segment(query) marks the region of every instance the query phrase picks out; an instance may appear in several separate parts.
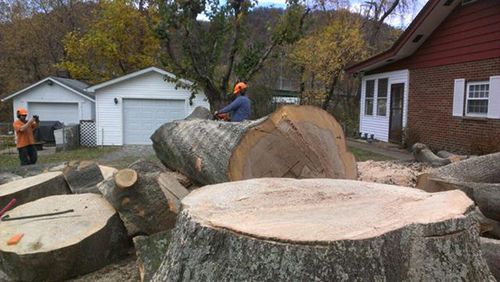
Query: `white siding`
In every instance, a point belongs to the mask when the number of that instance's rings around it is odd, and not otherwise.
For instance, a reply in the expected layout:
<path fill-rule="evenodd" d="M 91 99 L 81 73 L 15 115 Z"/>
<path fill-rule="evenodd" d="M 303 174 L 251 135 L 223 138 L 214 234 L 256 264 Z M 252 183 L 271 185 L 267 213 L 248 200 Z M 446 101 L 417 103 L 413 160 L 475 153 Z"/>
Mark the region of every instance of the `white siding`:
<path fill-rule="evenodd" d="M 390 91 L 391 87 L 391 84 L 400 83 L 405 83 L 403 107 L 403 129 L 407 124 L 408 103 L 409 81 L 409 70 L 400 70 L 402 71 L 387 72 L 364 76 L 362 80 L 360 110 L 360 125 L 359 129 L 361 133 L 373 134 L 375 139 L 388 142 L 389 138 L 390 103 L 391 99 Z M 381 78 L 388 78 L 388 91 L 387 108 L 386 116 L 376 116 L 378 83 L 375 83 L 374 105 L 373 116 L 365 116 L 365 92 L 366 94 L 365 84 L 366 80 L 376 80 Z"/>
<path fill-rule="evenodd" d="M 78 115 L 80 120 L 94 120 L 95 118 L 94 113 L 93 115 L 94 102 L 91 101 L 57 84 L 49 85 L 45 82 L 13 98 L 14 118 L 16 120 L 16 108 L 23 107 L 29 111 L 28 104 L 30 102 L 45 103 L 79 103 L 79 111 Z M 37 114 L 29 112 L 31 114 Z"/>
<path fill-rule="evenodd" d="M 208 101 L 205 101 L 205 94 L 197 94 L 191 107 L 189 104 L 190 91 L 182 88 L 175 89 L 175 84 L 165 81 L 162 75 L 153 71 L 143 75 L 127 80 L 96 90 L 95 94 L 96 104 L 97 137 L 98 145 L 123 145 L 124 141 L 123 129 L 125 125 L 123 122 L 124 118 L 123 113 L 123 99 L 131 98 L 140 99 L 165 99 L 184 100 L 184 111 L 186 116 L 192 112 L 196 106 L 203 106 L 209 108 Z M 118 104 L 115 104 L 114 98 L 118 98 Z"/>

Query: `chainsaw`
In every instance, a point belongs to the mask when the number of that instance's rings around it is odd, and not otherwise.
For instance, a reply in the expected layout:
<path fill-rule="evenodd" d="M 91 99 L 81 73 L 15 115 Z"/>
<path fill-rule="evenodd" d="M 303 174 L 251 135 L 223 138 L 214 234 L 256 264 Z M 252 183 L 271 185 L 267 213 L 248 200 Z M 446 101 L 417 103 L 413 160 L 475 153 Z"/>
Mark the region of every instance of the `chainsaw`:
<path fill-rule="evenodd" d="M 221 113 L 215 112 L 213 116 L 214 121 L 215 120 L 224 121 L 231 121 L 230 114 L 228 113 Z"/>

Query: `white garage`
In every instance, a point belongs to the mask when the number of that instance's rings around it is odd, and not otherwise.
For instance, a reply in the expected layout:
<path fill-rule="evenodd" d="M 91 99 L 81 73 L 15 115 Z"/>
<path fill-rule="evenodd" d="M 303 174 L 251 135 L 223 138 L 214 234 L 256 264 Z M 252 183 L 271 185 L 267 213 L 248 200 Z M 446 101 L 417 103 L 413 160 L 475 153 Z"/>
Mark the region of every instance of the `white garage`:
<path fill-rule="evenodd" d="M 165 123 L 178 119 L 183 119 L 193 111 L 196 106 L 203 106 L 209 108 L 209 104 L 204 93 L 196 93 L 195 98 L 190 100 L 191 94 L 189 90 L 177 87 L 174 83 L 167 81 L 165 77 L 174 77 L 174 75 L 158 68 L 151 67 L 87 88 L 88 91 L 94 94 L 96 101 L 96 121 L 98 145 L 151 144 L 150 137 L 156 129 Z M 190 84 L 188 80 L 183 83 Z"/>
<path fill-rule="evenodd" d="M 40 118 L 40 120 L 47 121 L 62 121 L 66 124 L 78 124 L 80 119 L 79 116 L 78 103 L 57 103 L 35 102 L 28 102 L 27 111 L 32 114 L 37 114 Z"/>
<path fill-rule="evenodd" d="M 124 144 L 150 144 L 151 142 L 149 138 L 153 132 L 163 124 L 175 120 L 185 118 L 185 100 L 179 100 L 138 99 L 124 99 L 123 102 L 124 124 Z"/>
<path fill-rule="evenodd" d="M 2 102 L 13 98 L 13 118 L 16 119 L 16 109 L 22 107 L 27 109 L 30 115 L 39 115 L 41 121 L 58 121 L 67 124 L 72 124 L 79 123 L 80 120 L 94 120 L 95 116 L 94 96 L 84 90 L 88 85 L 82 82 L 76 80 L 56 77 L 48 77 L 30 86 L 2 99 Z"/>

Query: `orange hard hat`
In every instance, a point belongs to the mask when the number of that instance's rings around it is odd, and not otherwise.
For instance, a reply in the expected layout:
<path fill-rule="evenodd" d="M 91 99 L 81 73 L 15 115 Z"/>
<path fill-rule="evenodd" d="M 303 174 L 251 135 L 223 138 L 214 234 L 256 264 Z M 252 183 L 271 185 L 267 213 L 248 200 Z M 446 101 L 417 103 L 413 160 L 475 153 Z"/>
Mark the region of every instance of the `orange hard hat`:
<path fill-rule="evenodd" d="M 246 83 L 242 82 L 240 82 L 236 84 L 234 88 L 233 94 L 236 94 L 245 89 L 248 87 Z"/>
<path fill-rule="evenodd" d="M 28 115 L 28 111 L 24 108 L 21 107 L 16 110 L 18 116 L 19 115 Z"/>

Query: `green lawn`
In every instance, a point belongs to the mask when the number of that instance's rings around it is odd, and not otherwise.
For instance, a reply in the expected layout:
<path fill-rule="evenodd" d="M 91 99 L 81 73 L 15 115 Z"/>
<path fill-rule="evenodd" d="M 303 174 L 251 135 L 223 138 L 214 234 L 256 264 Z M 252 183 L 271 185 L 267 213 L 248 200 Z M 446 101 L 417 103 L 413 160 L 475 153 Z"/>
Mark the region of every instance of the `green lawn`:
<path fill-rule="evenodd" d="M 104 147 L 102 148 L 81 148 L 76 150 L 60 152 L 47 155 L 40 155 L 38 159 L 38 164 L 55 163 L 74 160 L 78 161 L 85 160 L 94 160 L 106 154 L 110 153 L 119 149 L 119 147 Z M 392 160 L 392 158 L 360 149 L 351 147 L 349 147 L 350 151 L 354 154 L 357 161 L 375 160 L 374 161 Z M 8 155 L 0 155 L 0 170 L 4 171 L 13 168 L 19 167 L 19 160 L 17 154 L 12 154 Z M 124 168 L 139 158 L 132 156 L 128 156 L 109 162 L 104 162 L 101 164 L 112 166 L 118 168 Z M 159 161 L 154 154 L 153 155 L 146 157 L 146 159 L 159 162 Z"/>
<path fill-rule="evenodd" d="M 45 155 L 39 155 L 37 163 L 41 164 L 50 163 L 56 163 L 65 161 L 78 160 L 76 161 L 85 160 L 93 160 L 98 158 L 104 154 L 110 153 L 119 149 L 118 147 L 105 147 L 101 148 L 82 148 L 74 150 L 69 151 L 57 152 L 53 154 Z M 11 154 L 7 155 L 0 155 L 0 166 L 1 170 L 6 170 L 10 168 L 14 168 L 19 166 L 20 162 L 17 154 Z"/>
<path fill-rule="evenodd" d="M 349 147 L 349 149 L 354 155 L 356 159 L 356 161 L 364 161 L 371 160 L 376 161 L 393 160 L 392 158 L 382 155 L 371 152 L 364 150 L 352 147 Z"/>

